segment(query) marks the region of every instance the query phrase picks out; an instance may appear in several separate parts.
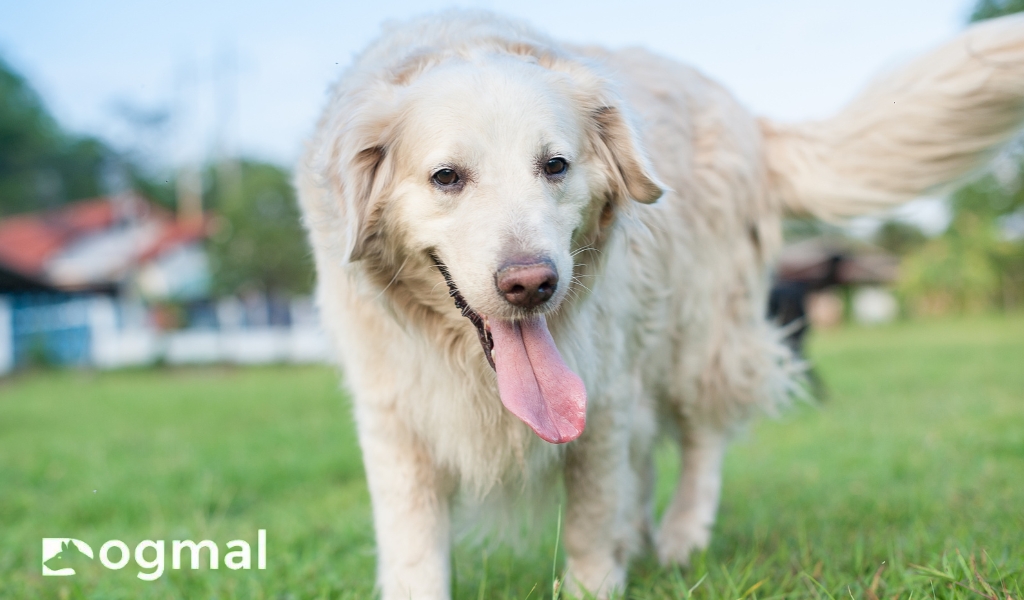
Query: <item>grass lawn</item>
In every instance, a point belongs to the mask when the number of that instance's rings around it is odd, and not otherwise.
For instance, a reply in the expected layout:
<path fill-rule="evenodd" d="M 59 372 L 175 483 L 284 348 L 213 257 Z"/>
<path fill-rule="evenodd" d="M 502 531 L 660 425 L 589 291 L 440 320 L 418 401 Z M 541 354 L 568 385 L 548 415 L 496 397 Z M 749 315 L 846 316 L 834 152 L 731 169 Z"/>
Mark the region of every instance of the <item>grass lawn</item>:
<path fill-rule="evenodd" d="M 0 382 L 0 598 L 188 598 L 372 598 L 374 554 L 369 504 L 348 405 L 330 368 L 282 368 L 155 370 L 110 373 L 35 372 Z M 728 455 L 722 507 L 712 546 L 688 571 L 664 570 L 646 558 L 632 568 L 628 598 L 1001 598 L 1024 598 L 1024 316 L 906 323 L 874 329 L 851 328 L 816 334 L 810 351 L 831 394 L 821 406 L 797 406 L 780 420 L 759 422 L 738 440 Z M 221 545 L 240 537 L 254 545 L 258 528 L 268 530 L 267 570 L 230 570 L 213 570 L 170 569 L 152 583 L 138 579 L 135 561 L 115 572 L 85 560 L 73 577 L 42 577 L 40 566 L 42 537 L 75 537 L 97 548 L 106 540 L 121 539 L 132 549 L 142 539 L 210 539 Z M 543 536 L 522 554 L 460 544 L 454 555 L 456 598 L 551 598 L 556 530 L 546 523 Z M 659 506 L 665 506 L 678 463 L 666 447 L 659 455 Z"/>

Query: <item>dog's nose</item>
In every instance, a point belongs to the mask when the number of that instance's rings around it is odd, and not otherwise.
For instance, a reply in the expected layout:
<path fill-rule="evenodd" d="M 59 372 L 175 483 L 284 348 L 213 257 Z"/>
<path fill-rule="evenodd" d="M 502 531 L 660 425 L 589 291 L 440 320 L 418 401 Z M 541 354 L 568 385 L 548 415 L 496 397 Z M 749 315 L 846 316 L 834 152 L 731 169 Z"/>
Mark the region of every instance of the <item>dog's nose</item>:
<path fill-rule="evenodd" d="M 498 270 L 495 276 L 495 281 L 498 289 L 508 302 L 519 307 L 529 309 L 541 305 L 554 295 L 558 282 L 557 272 L 553 264 L 548 260 L 542 260 L 537 262 L 526 264 L 520 262 L 508 263 Z"/>

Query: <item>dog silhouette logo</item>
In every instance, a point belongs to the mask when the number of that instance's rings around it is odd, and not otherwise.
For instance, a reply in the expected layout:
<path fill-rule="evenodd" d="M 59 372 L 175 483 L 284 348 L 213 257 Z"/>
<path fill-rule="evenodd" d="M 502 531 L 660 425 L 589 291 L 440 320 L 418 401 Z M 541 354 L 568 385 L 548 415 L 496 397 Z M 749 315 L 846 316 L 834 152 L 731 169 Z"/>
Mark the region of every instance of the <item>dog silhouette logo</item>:
<path fill-rule="evenodd" d="M 84 558 L 93 559 L 94 555 L 91 547 L 83 541 L 71 538 L 42 538 L 42 575 L 47 576 L 67 576 L 76 574 L 74 566 L 83 563 Z"/>

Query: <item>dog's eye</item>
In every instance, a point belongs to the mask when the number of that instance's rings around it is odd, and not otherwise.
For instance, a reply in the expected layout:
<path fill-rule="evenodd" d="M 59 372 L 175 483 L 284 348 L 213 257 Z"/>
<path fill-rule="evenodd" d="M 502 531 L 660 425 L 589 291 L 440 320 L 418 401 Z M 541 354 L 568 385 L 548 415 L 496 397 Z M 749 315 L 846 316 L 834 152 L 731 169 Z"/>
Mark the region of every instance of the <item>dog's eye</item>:
<path fill-rule="evenodd" d="M 435 173 L 432 178 L 435 183 L 442 186 L 450 186 L 456 184 L 459 180 L 458 174 L 452 169 L 444 168 L 446 169 L 441 169 Z"/>
<path fill-rule="evenodd" d="M 563 173 L 567 170 L 568 164 L 564 158 L 556 157 L 547 161 L 544 166 L 545 173 L 549 175 L 559 175 Z"/>

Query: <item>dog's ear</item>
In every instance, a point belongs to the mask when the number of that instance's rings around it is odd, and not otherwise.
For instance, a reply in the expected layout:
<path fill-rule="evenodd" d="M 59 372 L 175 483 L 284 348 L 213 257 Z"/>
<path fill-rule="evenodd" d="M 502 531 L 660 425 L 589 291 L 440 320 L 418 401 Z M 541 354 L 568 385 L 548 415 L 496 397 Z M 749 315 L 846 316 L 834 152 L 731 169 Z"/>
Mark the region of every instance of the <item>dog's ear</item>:
<path fill-rule="evenodd" d="M 365 258 L 369 241 L 373 239 L 380 216 L 381 199 L 391 181 L 389 154 L 391 123 L 390 115 L 384 113 L 380 104 L 374 106 L 362 99 L 343 98 L 348 101 L 319 123 L 317 135 L 312 141 L 297 171 L 296 182 L 304 215 L 304 222 L 310 233 L 315 251 L 326 250 L 333 260 L 343 264 Z"/>
<path fill-rule="evenodd" d="M 605 164 L 613 194 L 621 199 L 629 198 L 642 203 L 652 203 L 662 196 L 664 189 L 653 174 L 653 170 L 640 146 L 639 138 L 618 107 L 608 105 L 604 105 L 591 112 L 592 127 L 591 143 L 599 160 Z"/>
<path fill-rule="evenodd" d="M 570 93 L 586 123 L 590 145 L 604 169 L 612 197 L 622 204 L 630 199 L 646 204 L 653 203 L 663 195 L 665 187 L 658 180 L 642 148 L 639 137 L 621 108 L 625 103 L 610 78 L 599 64 L 581 56 L 570 56 L 540 44 L 513 44 L 506 48 L 510 53 L 532 56 L 539 65 L 566 75 L 572 89 Z"/>
<path fill-rule="evenodd" d="M 374 198 L 379 198 L 382 170 L 387 154 L 387 147 L 380 145 L 374 145 L 358 150 L 345 158 L 342 163 L 334 166 L 334 176 L 330 177 L 332 189 L 344 206 L 348 240 L 346 242 L 348 261 L 357 261 L 365 256 L 368 242 L 373 233 L 379 215 L 377 211 L 379 204 Z"/>

